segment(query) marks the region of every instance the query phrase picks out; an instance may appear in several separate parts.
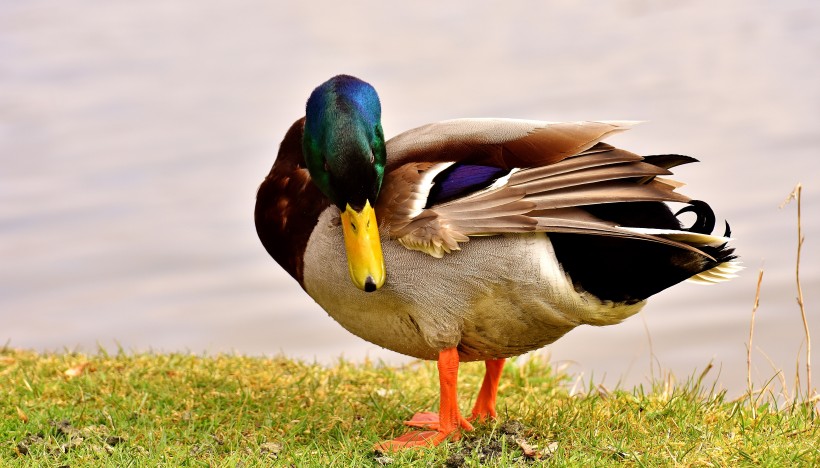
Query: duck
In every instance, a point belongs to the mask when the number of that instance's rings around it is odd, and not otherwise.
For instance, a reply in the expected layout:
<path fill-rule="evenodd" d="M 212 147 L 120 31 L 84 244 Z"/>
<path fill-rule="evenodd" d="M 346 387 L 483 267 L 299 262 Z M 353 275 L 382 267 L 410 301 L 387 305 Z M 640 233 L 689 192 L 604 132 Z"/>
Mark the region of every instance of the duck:
<path fill-rule="evenodd" d="M 385 140 L 381 119 L 381 100 L 371 84 L 350 75 L 336 75 L 314 89 L 308 98 L 304 115 L 287 130 L 271 169 L 258 189 L 254 214 L 257 234 L 267 252 L 317 304 L 350 333 L 381 347 L 419 359 L 437 361 L 440 395 L 438 412 L 420 411 L 404 423 L 410 431 L 375 445 L 380 452 L 431 446 L 457 439 L 476 424 L 495 420 L 498 386 L 506 359 L 548 346 L 579 325 L 614 325 L 639 312 L 649 297 L 683 281 L 712 285 L 734 278 L 741 267 L 732 247 L 728 221 L 722 234 L 715 234 L 716 216 L 708 203 L 682 195 L 670 169 L 698 160 L 679 154 L 638 155 L 603 141 L 636 125 L 631 121 L 556 122 L 494 118 L 465 118 L 430 123 Z M 485 374 L 470 414 L 460 412 L 456 385 L 460 362 L 484 361 Z"/>

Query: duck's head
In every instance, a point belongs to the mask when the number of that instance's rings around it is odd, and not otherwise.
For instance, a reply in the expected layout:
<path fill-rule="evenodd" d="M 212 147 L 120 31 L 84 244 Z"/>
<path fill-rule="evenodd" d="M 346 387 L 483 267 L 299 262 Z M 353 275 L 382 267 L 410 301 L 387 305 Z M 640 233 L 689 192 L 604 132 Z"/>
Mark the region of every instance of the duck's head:
<path fill-rule="evenodd" d="M 307 167 L 315 184 L 340 210 L 350 275 L 353 282 L 358 288 L 368 292 L 375 291 L 385 283 L 385 270 L 377 222 L 374 209 L 383 178 L 386 159 L 385 143 L 380 119 L 381 109 L 377 93 L 371 85 L 352 76 L 338 75 L 325 82 L 314 90 L 307 101 L 305 126 L 303 136 L 303 150 Z"/>

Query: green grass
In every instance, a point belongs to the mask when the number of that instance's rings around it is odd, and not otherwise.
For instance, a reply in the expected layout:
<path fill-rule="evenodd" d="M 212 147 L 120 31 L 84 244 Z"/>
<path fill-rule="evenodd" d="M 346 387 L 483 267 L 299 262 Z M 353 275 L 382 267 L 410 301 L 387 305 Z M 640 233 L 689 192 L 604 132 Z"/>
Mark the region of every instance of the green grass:
<path fill-rule="evenodd" d="M 731 401 L 691 383 L 672 388 L 659 383 L 653 389 L 609 392 L 593 389 L 571 396 L 569 380 L 538 360 L 514 360 L 505 367 L 499 394 L 500 422 L 481 425 L 457 442 L 430 449 L 378 456 L 371 450 L 375 442 L 403 432 L 400 422 L 417 410 L 434 409 L 437 404 L 437 376 L 434 363 L 417 363 L 401 369 L 341 362 L 330 367 L 278 358 L 270 359 L 226 355 L 209 357 L 177 354 L 45 354 L 7 349 L 0 352 L 0 466 L 382 466 L 508 466 L 512 465 L 643 466 L 673 465 L 692 466 L 819 466 L 820 431 L 811 411 L 805 404 L 776 409 L 770 402 L 751 410 L 747 401 Z M 468 410 L 483 375 L 482 364 L 463 364 L 460 379 L 461 409 Z M 540 449 L 541 460 L 525 457 L 515 438 Z M 72 368 L 80 375 L 70 377 L 65 373 Z"/>

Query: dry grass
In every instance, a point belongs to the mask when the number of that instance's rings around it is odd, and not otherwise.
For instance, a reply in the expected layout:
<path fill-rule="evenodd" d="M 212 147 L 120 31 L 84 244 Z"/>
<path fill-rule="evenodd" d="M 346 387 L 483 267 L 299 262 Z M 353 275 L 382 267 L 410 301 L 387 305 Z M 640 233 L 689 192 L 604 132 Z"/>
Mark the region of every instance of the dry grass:
<path fill-rule="evenodd" d="M 802 247 L 805 240 L 802 229 L 802 184 L 798 183 L 790 194 L 781 205 L 781 209 L 793 200 L 797 203 L 797 246 L 795 266 L 796 300 L 801 316 L 805 337 L 806 355 L 805 370 L 806 386 L 805 393 L 801 397 L 799 362 L 799 357 L 796 363 L 794 399 L 794 403 L 801 403 L 813 406 L 816 412 L 820 415 L 820 397 L 813 385 L 812 380 L 811 357 L 811 336 L 803 295 L 800 273 Z"/>

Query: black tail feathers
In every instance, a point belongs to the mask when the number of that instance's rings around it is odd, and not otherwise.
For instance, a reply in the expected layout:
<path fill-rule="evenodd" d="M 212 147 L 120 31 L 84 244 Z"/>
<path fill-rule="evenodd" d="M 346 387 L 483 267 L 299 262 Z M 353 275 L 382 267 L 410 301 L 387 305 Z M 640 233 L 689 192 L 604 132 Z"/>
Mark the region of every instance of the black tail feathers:
<path fill-rule="evenodd" d="M 714 213 L 710 206 L 705 202 L 698 200 L 691 200 L 688 205 L 675 213 L 676 217 L 683 213 L 690 212 L 694 212 L 697 218 L 690 228 L 683 228 L 688 231 L 703 234 L 711 234 L 715 228 L 716 218 Z"/>

